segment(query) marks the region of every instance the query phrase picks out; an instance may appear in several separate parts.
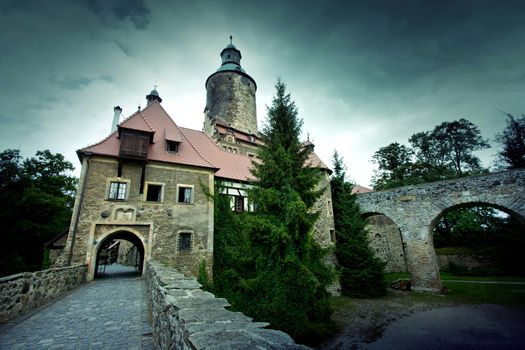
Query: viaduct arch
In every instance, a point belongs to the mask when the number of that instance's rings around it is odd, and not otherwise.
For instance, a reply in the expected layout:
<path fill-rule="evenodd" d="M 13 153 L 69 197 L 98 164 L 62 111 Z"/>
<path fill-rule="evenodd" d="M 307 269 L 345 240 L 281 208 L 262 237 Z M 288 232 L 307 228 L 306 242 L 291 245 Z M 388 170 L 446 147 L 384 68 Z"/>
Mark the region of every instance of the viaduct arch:
<path fill-rule="evenodd" d="M 441 283 L 439 275 L 439 270 L 433 244 L 432 230 L 435 224 L 445 212 L 459 206 L 478 205 L 487 205 L 497 208 L 514 216 L 525 225 L 525 168 L 513 170 L 411 186 L 405 186 L 387 190 L 358 194 L 357 199 L 364 217 L 376 214 L 382 214 L 394 221 L 399 228 L 405 247 L 405 251 L 408 269 L 412 277 L 412 285 L 414 290 L 437 292 L 441 290 Z"/>

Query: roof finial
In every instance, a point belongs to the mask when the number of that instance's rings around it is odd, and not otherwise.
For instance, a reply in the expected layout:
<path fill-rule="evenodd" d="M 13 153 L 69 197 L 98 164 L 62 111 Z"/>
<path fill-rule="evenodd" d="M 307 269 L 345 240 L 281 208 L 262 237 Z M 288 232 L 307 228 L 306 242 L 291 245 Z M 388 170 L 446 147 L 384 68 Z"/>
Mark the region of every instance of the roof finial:
<path fill-rule="evenodd" d="M 232 35 L 229 36 L 230 40 L 230 45 L 232 45 Z"/>
<path fill-rule="evenodd" d="M 307 134 L 307 141 L 309 142 L 310 141 L 309 132 Z"/>
<path fill-rule="evenodd" d="M 139 104 L 138 109 L 139 112 L 141 110 L 141 106 Z"/>
<path fill-rule="evenodd" d="M 156 91 L 157 87 L 157 84 L 154 84 L 154 88 Z"/>

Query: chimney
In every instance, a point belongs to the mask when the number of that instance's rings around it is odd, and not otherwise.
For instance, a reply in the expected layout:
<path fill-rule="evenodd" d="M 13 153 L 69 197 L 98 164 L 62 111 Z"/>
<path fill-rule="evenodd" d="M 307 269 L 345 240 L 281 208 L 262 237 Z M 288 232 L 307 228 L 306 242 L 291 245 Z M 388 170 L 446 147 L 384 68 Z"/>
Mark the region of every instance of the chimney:
<path fill-rule="evenodd" d="M 119 123 L 122 110 L 120 106 L 116 106 L 115 108 L 114 106 L 114 115 L 112 124 L 111 129 L 111 133 L 115 132 L 117 130 L 117 126 Z"/>

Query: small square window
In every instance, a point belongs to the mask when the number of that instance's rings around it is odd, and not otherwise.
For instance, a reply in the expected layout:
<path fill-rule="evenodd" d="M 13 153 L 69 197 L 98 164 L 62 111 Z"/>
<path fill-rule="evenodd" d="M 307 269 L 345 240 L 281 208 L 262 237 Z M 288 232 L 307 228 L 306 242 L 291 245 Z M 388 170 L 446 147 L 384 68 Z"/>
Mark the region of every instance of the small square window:
<path fill-rule="evenodd" d="M 179 234 L 178 247 L 178 251 L 183 252 L 191 252 L 192 248 L 192 233 L 190 232 L 180 232 Z"/>
<path fill-rule="evenodd" d="M 192 195 L 193 189 L 194 188 L 190 187 L 179 186 L 178 191 L 178 197 L 177 202 L 180 203 L 192 203 Z"/>
<path fill-rule="evenodd" d="M 123 182 L 112 182 L 111 181 L 109 190 L 108 199 L 113 200 L 126 200 L 127 183 Z"/>
<path fill-rule="evenodd" d="M 178 153 L 179 145 L 179 143 L 174 141 L 166 141 L 167 148 L 167 152 L 174 153 Z"/>
<path fill-rule="evenodd" d="M 154 184 L 147 184 L 146 195 L 146 201 L 159 202 L 161 202 L 162 198 L 162 185 Z"/>

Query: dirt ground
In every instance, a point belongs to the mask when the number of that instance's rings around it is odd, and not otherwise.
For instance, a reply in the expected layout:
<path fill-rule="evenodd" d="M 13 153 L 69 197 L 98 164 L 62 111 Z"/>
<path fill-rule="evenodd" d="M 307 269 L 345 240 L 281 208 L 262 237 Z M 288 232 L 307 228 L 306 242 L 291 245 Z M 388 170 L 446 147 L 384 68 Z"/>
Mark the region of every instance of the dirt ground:
<path fill-rule="evenodd" d="M 411 293 L 391 291 L 388 298 L 353 300 L 348 307 L 344 307 L 334 313 L 333 318 L 342 327 L 339 335 L 321 345 L 316 349 L 406 349 L 448 349 L 525 349 L 525 338 L 523 334 L 525 329 L 525 309 L 518 310 L 495 305 L 459 305 L 449 302 L 446 297 L 427 300 L 423 298 L 414 298 Z"/>

